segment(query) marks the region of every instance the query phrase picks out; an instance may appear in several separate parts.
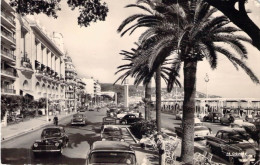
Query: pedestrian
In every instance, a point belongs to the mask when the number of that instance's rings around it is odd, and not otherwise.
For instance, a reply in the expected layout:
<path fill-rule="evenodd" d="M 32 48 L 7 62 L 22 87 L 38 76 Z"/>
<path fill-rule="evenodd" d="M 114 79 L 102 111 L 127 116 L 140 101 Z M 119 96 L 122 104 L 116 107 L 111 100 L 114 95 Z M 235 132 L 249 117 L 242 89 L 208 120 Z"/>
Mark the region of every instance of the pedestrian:
<path fill-rule="evenodd" d="M 233 123 L 235 119 L 234 118 L 231 113 L 229 117 L 229 122 L 232 123 Z"/>
<path fill-rule="evenodd" d="M 56 125 L 57 127 L 58 123 L 58 118 L 56 114 L 55 115 L 53 121 L 55 126 Z"/>

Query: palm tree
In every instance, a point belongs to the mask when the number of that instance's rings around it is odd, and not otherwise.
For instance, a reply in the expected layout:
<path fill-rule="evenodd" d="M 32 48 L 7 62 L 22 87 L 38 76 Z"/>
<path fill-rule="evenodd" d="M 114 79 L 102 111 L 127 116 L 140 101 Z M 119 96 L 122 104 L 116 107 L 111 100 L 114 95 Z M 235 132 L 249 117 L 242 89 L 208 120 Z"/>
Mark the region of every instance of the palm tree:
<path fill-rule="evenodd" d="M 124 56 L 123 60 L 131 61 L 130 62 L 130 63 L 122 65 L 118 67 L 118 71 L 114 74 L 118 74 L 120 72 L 125 71 L 125 73 L 120 76 L 115 82 L 114 85 L 117 81 L 118 82 L 121 78 L 122 82 L 128 77 L 131 76 L 136 78 L 135 83 L 135 85 L 139 85 L 142 81 L 144 81 L 145 91 L 145 98 L 144 100 L 146 104 L 145 111 L 145 116 L 146 120 L 150 120 L 151 117 L 149 112 L 151 99 L 151 82 L 152 74 L 148 74 L 149 70 L 147 66 L 142 66 L 136 67 L 133 62 L 137 59 L 139 54 L 141 53 L 140 48 L 141 50 L 141 45 L 136 44 L 138 47 L 138 49 L 130 49 L 133 51 L 131 52 L 123 50 L 119 53 Z M 160 75 L 159 79 L 161 79 L 161 76 L 166 82 L 168 79 L 169 69 L 166 65 L 168 64 L 166 61 L 160 69 Z M 177 80 L 176 83 L 178 83 L 180 84 Z M 162 70 L 162 75 L 161 73 Z"/>
<path fill-rule="evenodd" d="M 142 56 L 137 59 L 149 59 L 149 71 L 156 70 L 160 64 L 164 62 L 166 58 L 172 55 L 174 56 L 169 77 L 167 87 L 170 91 L 183 63 L 184 77 L 184 91 L 183 114 L 183 129 L 182 150 L 182 160 L 187 164 L 192 164 L 194 151 L 194 118 L 195 106 L 196 78 L 197 64 L 205 58 L 207 59 L 212 69 L 216 69 L 217 65 L 217 59 L 218 55 L 224 55 L 237 69 L 240 67 L 248 74 L 253 82 L 259 83 L 258 79 L 250 69 L 245 64 L 244 60 L 247 59 L 247 50 L 241 41 L 250 42 L 249 38 L 235 34 L 240 30 L 232 26 L 228 26 L 229 20 L 224 16 L 212 16 L 217 11 L 215 8 L 211 8 L 207 3 L 199 0 L 190 1 L 190 3 L 185 1 L 180 4 L 175 4 L 153 3 L 149 0 L 138 0 L 136 4 L 126 6 L 129 7 L 138 7 L 148 12 L 148 14 L 136 14 L 124 20 L 118 30 L 120 32 L 124 29 L 126 25 L 137 20 L 137 23 L 122 32 L 122 35 L 131 30 L 130 34 L 139 27 L 149 27 L 140 37 L 141 42 L 153 42 L 149 49 L 143 50 Z M 137 60 L 135 63 L 136 66 L 144 64 L 142 60 Z M 146 8 L 147 3 L 150 8 Z M 139 5 L 143 3 L 146 5 Z M 241 58 L 237 57 L 238 54 Z"/>

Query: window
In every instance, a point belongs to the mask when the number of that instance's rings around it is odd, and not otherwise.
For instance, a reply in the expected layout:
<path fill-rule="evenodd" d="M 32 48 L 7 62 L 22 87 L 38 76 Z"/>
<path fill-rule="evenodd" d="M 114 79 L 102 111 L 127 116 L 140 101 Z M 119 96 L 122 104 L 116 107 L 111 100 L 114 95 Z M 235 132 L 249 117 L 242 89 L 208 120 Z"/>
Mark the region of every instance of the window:
<path fill-rule="evenodd" d="M 222 136 L 222 132 L 218 132 L 216 136 L 217 138 L 221 138 Z"/>

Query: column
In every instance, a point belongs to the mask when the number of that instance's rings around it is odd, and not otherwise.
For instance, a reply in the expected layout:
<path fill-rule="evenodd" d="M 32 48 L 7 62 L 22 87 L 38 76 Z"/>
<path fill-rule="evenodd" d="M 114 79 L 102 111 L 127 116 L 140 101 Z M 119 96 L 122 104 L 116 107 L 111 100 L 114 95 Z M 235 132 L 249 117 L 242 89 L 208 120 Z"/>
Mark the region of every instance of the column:
<path fill-rule="evenodd" d="M 48 56 L 48 60 L 47 58 L 48 62 L 48 66 L 51 68 L 52 63 L 51 59 L 52 57 L 51 56 L 51 52 L 49 51 L 47 52 Z"/>
<path fill-rule="evenodd" d="M 128 91 L 129 93 L 128 88 L 129 88 L 128 85 L 128 80 L 126 79 L 124 83 L 124 104 L 125 108 L 128 108 L 129 106 L 129 100 L 128 95 L 129 97 Z"/>
<path fill-rule="evenodd" d="M 43 60 L 41 47 L 41 43 L 39 43 L 41 42 L 37 43 L 36 48 L 36 56 L 38 57 L 35 59 L 41 63 L 43 63 Z"/>
<path fill-rule="evenodd" d="M 48 62 L 48 57 L 47 53 L 46 48 L 41 46 L 42 53 L 43 63 L 47 68 Z"/>

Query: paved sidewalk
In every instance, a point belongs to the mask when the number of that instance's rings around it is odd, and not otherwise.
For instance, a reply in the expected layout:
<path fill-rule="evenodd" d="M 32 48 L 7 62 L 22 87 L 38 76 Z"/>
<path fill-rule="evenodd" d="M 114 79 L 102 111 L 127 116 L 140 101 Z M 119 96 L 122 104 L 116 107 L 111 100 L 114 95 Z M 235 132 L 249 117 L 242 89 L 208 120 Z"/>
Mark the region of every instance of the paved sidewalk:
<path fill-rule="evenodd" d="M 1 128 L 1 141 L 4 141 L 12 139 L 19 136 L 23 135 L 27 133 L 38 129 L 48 125 L 52 125 L 53 123 L 52 118 L 53 120 L 54 115 L 48 117 L 52 120 L 48 122 L 46 120 L 46 116 L 36 117 L 32 119 L 22 122 L 17 123 L 19 124 L 15 124 L 4 127 Z M 72 115 L 76 113 L 77 112 L 73 112 L 69 114 L 64 113 L 66 112 L 60 112 L 62 113 L 57 115 L 59 119 L 60 120 L 61 120 Z"/>

